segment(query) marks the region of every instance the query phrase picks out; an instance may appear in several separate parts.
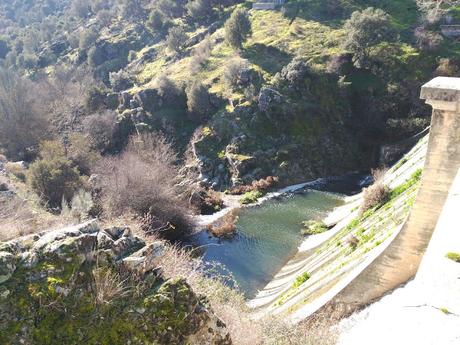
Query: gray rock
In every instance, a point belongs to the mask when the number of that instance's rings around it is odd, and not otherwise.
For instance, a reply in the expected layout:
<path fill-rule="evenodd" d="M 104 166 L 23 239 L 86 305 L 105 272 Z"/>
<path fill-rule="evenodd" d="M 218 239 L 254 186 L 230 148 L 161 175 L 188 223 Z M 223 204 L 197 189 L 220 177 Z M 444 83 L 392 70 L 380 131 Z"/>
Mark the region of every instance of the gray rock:
<path fill-rule="evenodd" d="M 11 278 L 16 268 L 16 260 L 14 255 L 10 253 L 6 252 L 0 252 L 0 284 L 4 283 L 5 282 Z"/>
<path fill-rule="evenodd" d="M 275 105 L 281 103 L 282 99 L 282 98 L 281 94 L 277 91 L 273 89 L 267 87 L 263 87 L 260 91 L 258 98 L 259 109 L 260 111 L 265 112 Z"/>

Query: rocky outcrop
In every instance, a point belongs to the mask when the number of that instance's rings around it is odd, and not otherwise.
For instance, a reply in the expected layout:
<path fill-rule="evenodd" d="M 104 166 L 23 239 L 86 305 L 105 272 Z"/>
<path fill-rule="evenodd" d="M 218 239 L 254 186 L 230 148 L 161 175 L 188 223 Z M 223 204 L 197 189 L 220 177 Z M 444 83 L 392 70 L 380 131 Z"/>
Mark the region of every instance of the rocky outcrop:
<path fill-rule="evenodd" d="M 225 326 L 206 305 L 202 298 L 196 295 L 183 279 L 163 281 L 157 259 L 163 255 L 164 247 L 162 242 L 147 244 L 140 238 L 132 234 L 129 228 L 115 227 L 101 230 L 95 222 L 89 222 L 81 225 L 24 237 L 0 244 L 0 344 L 7 344 L 180 344 L 193 342 L 199 344 L 232 344 Z"/>

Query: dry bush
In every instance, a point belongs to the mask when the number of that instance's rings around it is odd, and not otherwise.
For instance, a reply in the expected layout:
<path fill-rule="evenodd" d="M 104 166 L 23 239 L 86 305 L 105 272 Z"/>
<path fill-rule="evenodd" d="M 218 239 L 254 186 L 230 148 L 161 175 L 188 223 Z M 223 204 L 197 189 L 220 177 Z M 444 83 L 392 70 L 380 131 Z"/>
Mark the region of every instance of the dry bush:
<path fill-rule="evenodd" d="M 252 191 L 253 189 L 251 185 L 240 185 L 232 187 L 229 191 L 229 194 L 234 195 L 241 195 Z"/>
<path fill-rule="evenodd" d="M 103 305 L 110 304 L 113 300 L 121 298 L 129 293 L 129 289 L 126 285 L 126 281 L 121 279 L 119 274 L 114 272 L 110 269 L 104 268 L 98 268 L 93 270 L 94 286 L 94 300 L 95 304 L 99 305 Z"/>
<path fill-rule="evenodd" d="M 459 77 L 460 75 L 460 68 L 458 63 L 452 59 L 448 58 L 440 58 L 439 60 L 439 64 L 434 73 L 436 76 L 453 77 Z"/>
<path fill-rule="evenodd" d="M 239 209 L 233 209 L 216 222 L 208 225 L 207 229 L 213 236 L 220 237 L 231 237 L 235 234 L 237 229 L 236 224 L 238 220 Z"/>
<path fill-rule="evenodd" d="M 41 199 L 44 204 L 51 208 L 56 208 L 61 207 L 62 199 L 71 200 L 75 192 L 81 188 L 84 182 L 80 175 L 78 170 L 73 164 L 65 155 L 65 151 L 61 143 L 57 141 L 45 141 L 40 144 L 40 153 L 41 159 L 37 160 L 31 164 L 27 172 L 27 180 L 31 188 Z"/>
<path fill-rule="evenodd" d="M 438 48 L 442 44 L 443 40 L 443 36 L 435 31 L 430 31 L 422 26 L 415 29 L 414 35 L 417 45 L 421 50 L 428 51 L 434 50 Z"/>
<path fill-rule="evenodd" d="M 374 182 L 370 187 L 364 188 L 363 193 L 363 202 L 360 209 L 360 213 L 361 215 L 368 210 L 379 205 L 384 203 L 388 199 L 390 191 L 388 187 L 384 183 L 383 179 L 385 172 L 382 170 L 374 170 L 372 173 L 374 178 Z"/>
<path fill-rule="evenodd" d="M 14 176 L 20 180 L 24 182 L 26 178 L 25 174 L 26 170 L 20 163 L 16 162 L 7 162 L 4 166 L 6 172 Z"/>
<path fill-rule="evenodd" d="M 205 194 L 204 201 L 202 207 L 202 214 L 203 212 L 203 208 L 204 208 L 209 211 L 217 211 L 221 210 L 224 206 L 224 202 L 219 192 L 215 191 L 211 189 L 208 189 Z"/>
<path fill-rule="evenodd" d="M 196 211 L 203 215 L 209 215 L 219 211 L 224 208 L 224 202 L 222 198 L 220 193 L 212 189 L 198 188 L 192 185 L 186 188 L 191 188 L 190 193 L 189 201 L 190 205 L 194 207 Z"/>
<path fill-rule="evenodd" d="M 183 235 L 191 231 L 191 221 L 188 215 L 188 208 L 186 204 L 179 196 L 180 190 L 176 185 L 178 181 L 178 169 L 175 164 L 176 156 L 172 147 L 160 134 L 153 133 L 132 137 L 125 151 L 119 155 L 103 159 L 95 171 L 102 176 L 102 203 L 108 215 L 117 217 L 126 214 L 133 214 L 142 218 L 145 230 L 150 233 L 157 232 L 163 237 L 172 240 L 178 239 Z"/>
<path fill-rule="evenodd" d="M 261 343 L 265 345 L 332 345 L 336 344 L 337 336 L 331 328 L 333 323 L 330 319 L 326 317 L 314 320 L 314 322 L 302 323 L 295 325 L 292 324 L 280 317 L 268 316 L 270 317 L 260 320 L 263 330 Z"/>
<path fill-rule="evenodd" d="M 271 188 L 277 184 L 279 180 L 279 178 L 274 176 L 269 176 L 264 179 L 261 179 L 252 183 L 252 186 L 254 190 L 265 191 Z"/>
<path fill-rule="evenodd" d="M 355 250 L 359 244 L 359 239 L 354 235 L 352 234 L 346 238 L 346 242 L 351 249 Z"/>
<path fill-rule="evenodd" d="M 260 192 L 266 191 L 273 187 L 279 182 L 279 178 L 274 176 L 269 176 L 256 181 L 253 181 L 251 185 L 242 185 L 233 187 L 229 190 L 229 194 L 234 195 L 239 195 L 254 191 L 262 191 Z"/>

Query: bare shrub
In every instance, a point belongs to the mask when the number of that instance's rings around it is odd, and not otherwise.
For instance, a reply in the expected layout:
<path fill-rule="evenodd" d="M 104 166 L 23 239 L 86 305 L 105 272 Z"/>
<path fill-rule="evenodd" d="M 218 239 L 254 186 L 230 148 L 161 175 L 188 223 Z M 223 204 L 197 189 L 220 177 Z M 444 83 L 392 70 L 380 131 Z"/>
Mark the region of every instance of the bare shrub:
<path fill-rule="evenodd" d="M 110 269 L 104 268 L 98 268 L 93 270 L 94 284 L 94 300 L 95 304 L 100 305 L 104 305 L 111 304 L 113 300 L 121 298 L 129 293 L 129 290 L 125 284 L 126 282 L 121 279 L 119 274 L 114 272 Z"/>
<path fill-rule="evenodd" d="M 452 77 L 456 77 L 460 76 L 460 68 L 457 62 L 452 59 L 448 58 L 441 58 L 440 57 L 438 66 L 436 70 L 435 71 L 435 75 L 437 76 Z"/>
<path fill-rule="evenodd" d="M 425 19 L 430 23 L 435 23 L 439 21 L 443 16 L 455 7 L 460 5 L 460 0 L 416 0 L 416 3 L 419 9 L 424 15 Z"/>
<path fill-rule="evenodd" d="M 388 199 L 390 191 L 388 187 L 383 183 L 384 171 L 382 170 L 373 170 L 372 174 L 374 178 L 374 182 L 370 187 L 364 188 L 363 193 L 363 202 L 360 209 L 360 214 L 362 214 L 368 210 L 372 208 L 382 204 Z"/>
<path fill-rule="evenodd" d="M 185 202 L 179 196 L 180 189 L 176 186 L 178 178 L 178 169 L 175 164 L 176 156 L 172 147 L 159 133 L 132 136 L 126 150 L 118 156 L 104 158 L 96 170 L 102 177 L 102 203 L 107 213 L 112 216 L 118 216 L 131 213 L 143 218 L 145 231 L 149 233 L 158 233 L 163 237 L 174 241 L 191 230 L 191 222 L 188 215 L 188 209 Z"/>
<path fill-rule="evenodd" d="M 273 187 L 278 183 L 279 179 L 278 177 L 273 176 L 269 176 L 256 181 L 253 181 L 251 185 L 245 185 L 235 186 L 230 189 L 229 194 L 235 195 L 239 195 L 254 191 L 258 191 L 263 192 L 268 190 Z"/>
<path fill-rule="evenodd" d="M 226 238 L 235 235 L 237 229 L 236 224 L 238 220 L 239 209 L 233 209 L 216 222 L 212 224 L 208 225 L 207 229 L 213 236 L 218 237 L 222 237 Z"/>

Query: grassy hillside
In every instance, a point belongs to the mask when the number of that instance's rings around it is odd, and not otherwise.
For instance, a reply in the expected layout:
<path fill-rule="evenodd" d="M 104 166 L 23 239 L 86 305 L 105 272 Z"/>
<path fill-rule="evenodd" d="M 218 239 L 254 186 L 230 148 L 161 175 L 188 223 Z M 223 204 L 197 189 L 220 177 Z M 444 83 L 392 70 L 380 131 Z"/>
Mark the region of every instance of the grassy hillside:
<path fill-rule="evenodd" d="M 379 146 L 400 140 L 419 132 L 429 124 L 430 109 L 418 98 L 421 85 L 436 75 L 460 76 L 459 43 L 441 35 L 442 18 L 436 22 L 428 21 L 413 0 L 290 0 L 282 7 L 272 11 L 254 11 L 251 1 L 171 0 L 95 0 L 62 2 L 40 1 L 30 4 L 26 1 L 17 0 L 12 3 L 4 1 L 0 9 L 1 28 L 0 53 L 4 66 L 31 80 L 43 93 L 36 101 L 50 118 L 47 135 L 66 143 L 73 133 L 78 132 L 98 143 L 93 147 L 103 155 L 122 152 L 130 135 L 144 132 L 161 133 L 174 143 L 181 164 L 185 163 L 188 175 L 206 186 L 221 190 L 270 176 L 278 176 L 284 184 L 371 167 L 377 165 Z M 230 24 L 237 13 L 243 13 L 248 29 L 236 46 L 229 41 Z M 10 153 L 2 142 L 3 151 L 13 159 L 34 160 L 42 135 L 30 144 L 26 151 Z M 456 21 L 458 10 L 452 7 L 451 14 Z M 115 127 L 113 133 L 104 133 L 104 129 Z M 102 144 L 96 138 L 111 137 Z M 102 127 L 87 125 L 96 122 Z"/>

